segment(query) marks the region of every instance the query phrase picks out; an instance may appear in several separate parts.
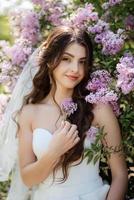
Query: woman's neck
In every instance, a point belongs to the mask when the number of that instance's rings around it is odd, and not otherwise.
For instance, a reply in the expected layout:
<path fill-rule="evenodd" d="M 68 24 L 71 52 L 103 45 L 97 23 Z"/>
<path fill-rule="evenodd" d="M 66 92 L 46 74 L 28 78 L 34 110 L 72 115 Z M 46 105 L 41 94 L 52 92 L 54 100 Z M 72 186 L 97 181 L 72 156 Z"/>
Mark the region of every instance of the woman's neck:
<path fill-rule="evenodd" d="M 48 96 L 48 100 L 53 101 L 51 102 L 55 104 L 54 100 L 53 99 L 53 95 L 55 99 L 55 100 L 59 106 L 60 106 L 64 99 L 65 100 L 67 98 L 72 98 L 72 96 L 73 90 L 71 89 L 66 90 L 62 89 L 62 90 L 57 88 L 56 92 L 55 90 L 55 95 L 54 92 L 51 90 Z"/>

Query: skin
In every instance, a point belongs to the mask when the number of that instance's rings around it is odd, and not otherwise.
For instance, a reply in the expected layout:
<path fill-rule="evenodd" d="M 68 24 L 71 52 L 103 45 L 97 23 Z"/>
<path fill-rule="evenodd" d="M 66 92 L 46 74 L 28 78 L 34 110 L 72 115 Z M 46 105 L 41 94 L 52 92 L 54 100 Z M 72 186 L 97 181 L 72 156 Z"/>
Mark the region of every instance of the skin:
<path fill-rule="evenodd" d="M 39 104 L 34 105 L 30 104 L 24 106 L 21 113 L 19 117 L 19 122 L 20 128 L 18 133 L 19 141 L 19 156 L 20 170 L 23 181 L 28 187 L 38 184 L 46 179 L 52 171 L 57 162 L 62 154 L 63 154 L 75 145 L 76 145 L 79 140 L 77 126 L 66 121 L 62 123 L 64 116 L 60 116 L 56 127 L 55 124 L 59 115 L 59 111 L 52 99 L 53 87 L 48 96 Z M 86 55 L 85 48 L 77 43 L 71 43 L 66 49 L 62 59 L 60 63 L 53 73 L 54 78 L 56 82 L 57 88 L 55 95 L 55 98 L 58 104 L 60 105 L 64 98 L 71 97 L 73 92 L 74 87 L 83 79 L 84 75 L 84 63 Z M 93 110 L 94 114 L 94 119 L 91 125 L 100 127 L 104 126 L 104 131 L 107 132 L 106 141 L 109 146 L 118 146 L 121 142 L 120 129 L 116 118 L 110 106 L 102 104 L 95 105 Z M 110 168 L 112 173 L 112 181 L 110 189 L 106 200 L 123 200 L 126 189 L 127 183 L 127 170 L 124 157 L 120 156 L 120 152 L 115 154 L 112 154 L 108 162 Z M 49 130 L 49 132 L 53 134 L 52 140 L 50 142 L 48 149 L 44 154 L 40 160 L 37 160 L 32 148 L 33 130 L 37 128 L 43 128 Z M 71 75 L 79 77 L 75 80 L 72 80 L 67 77 L 67 75 Z"/>

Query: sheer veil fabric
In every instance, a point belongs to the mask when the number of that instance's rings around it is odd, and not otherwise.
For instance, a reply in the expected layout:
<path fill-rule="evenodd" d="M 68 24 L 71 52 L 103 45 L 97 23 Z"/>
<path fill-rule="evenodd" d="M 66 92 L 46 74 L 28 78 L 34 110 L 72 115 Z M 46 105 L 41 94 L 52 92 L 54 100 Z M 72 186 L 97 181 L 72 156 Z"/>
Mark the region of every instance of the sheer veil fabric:
<path fill-rule="evenodd" d="M 27 200 L 29 195 L 29 190 L 23 183 L 20 176 L 18 164 L 18 158 L 17 154 L 18 144 L 18 140 L 16 136 L 17 130 L 17 126 L 13 120 L 12 118 L 12 114 L 16 111 L 20 109 L 23 103 L 23 100 L 24 96 L 30 92 L 32 88 L 32 80 L 34 76 L 38 70 L 37 56 L 40 48 L 37 48 L 30 57 L 23 70 L 20 75 L 7 106 L 4 114 L 0 129 L 0 182 L 8 180 L 10 175 L 12 176 L 11 180 L 12 180 L 10 188 L 8 195 L 7 200 Z"/>

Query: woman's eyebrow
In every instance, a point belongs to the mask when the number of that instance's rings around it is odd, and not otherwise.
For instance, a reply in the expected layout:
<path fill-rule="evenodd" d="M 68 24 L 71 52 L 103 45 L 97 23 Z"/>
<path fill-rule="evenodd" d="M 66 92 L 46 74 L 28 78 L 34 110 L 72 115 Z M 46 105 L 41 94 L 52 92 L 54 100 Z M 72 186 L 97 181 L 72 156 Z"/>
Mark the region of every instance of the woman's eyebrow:
<path fill-rule="evenodd" d="M 72 57 L 73 58 L 75 56 L 67 52 L 64 52 L 64 54 L 66 54 Z M 86 59 L 86 57 L 81 57 L 83 58 L 79 58 L 82 59 Z"/>

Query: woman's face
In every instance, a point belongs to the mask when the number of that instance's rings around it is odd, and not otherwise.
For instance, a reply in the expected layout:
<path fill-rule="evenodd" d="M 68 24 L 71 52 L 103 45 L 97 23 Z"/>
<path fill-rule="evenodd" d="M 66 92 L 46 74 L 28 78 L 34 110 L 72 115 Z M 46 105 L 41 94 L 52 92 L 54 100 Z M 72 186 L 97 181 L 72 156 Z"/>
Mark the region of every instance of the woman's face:
<path fill-rule="evenodd" d="M 65 50 L 65 51 L 59 64 L 54 70 L 53 72 L 53 76 L 56 82 L 57 87 L 59 86 L 65 89 L 72 89 L 78 84 L 79 84 L 84 77 L 84 68 L 86 57 L 86 51 L 85 47 L 77 43 L 71 43 Z"/>

